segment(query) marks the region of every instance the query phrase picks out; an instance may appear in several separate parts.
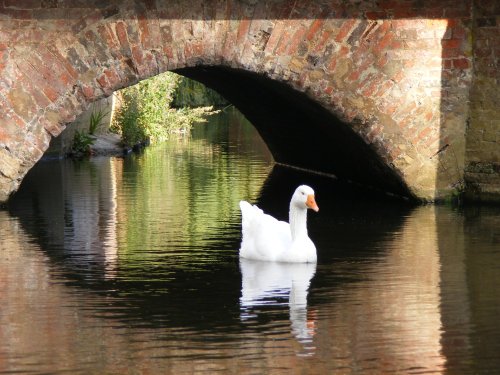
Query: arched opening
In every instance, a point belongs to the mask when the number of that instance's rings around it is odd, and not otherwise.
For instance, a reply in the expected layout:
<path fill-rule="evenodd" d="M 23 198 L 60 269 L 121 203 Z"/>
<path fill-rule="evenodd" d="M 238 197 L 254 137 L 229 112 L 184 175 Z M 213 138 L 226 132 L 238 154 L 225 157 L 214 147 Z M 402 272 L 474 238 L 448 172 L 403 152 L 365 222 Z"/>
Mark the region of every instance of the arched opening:
<path fill-rule="evenodd" d="M 305 94 L 298 91 L 285 84 L 254 73 L 225 67 L 202 66 L 177 69 L 175 72 L 196 80 L 217 91 L 238 108 L 257 129 L 268 146 L 277 163 L 321 173 L 331 174 L 341 178 L 403 196 L 412 196 L 408 188 L 395 171 L 384 163 L 374 150 L 361 139 L 351 128 Z"/>

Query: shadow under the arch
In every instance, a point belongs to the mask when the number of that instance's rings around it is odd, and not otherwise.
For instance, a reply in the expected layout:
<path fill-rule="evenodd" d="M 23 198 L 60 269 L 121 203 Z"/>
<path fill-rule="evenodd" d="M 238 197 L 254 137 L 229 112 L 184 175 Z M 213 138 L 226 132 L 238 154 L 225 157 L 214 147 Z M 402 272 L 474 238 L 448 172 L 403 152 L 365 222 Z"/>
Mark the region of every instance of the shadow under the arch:
<path fill-rule="evenodd" d="M 384 163 L 374 150 L 368 145 L 348 126 L 319 104 L 310 99 L 306 94 L 295 90 L 287 84 L 273 80 L 262 75 L 238 69 L 210 66 L 198 66 L 175 70 L 175 72 L 202 83 L 218 92 L 239 109 L 256 128 L 269 148 L 274 158 L 278 163 L 304 169 L 333 175 L 344 180 L 355 182 L 406 197 L 413 197 L 407 186 L 394 169 Z"/>

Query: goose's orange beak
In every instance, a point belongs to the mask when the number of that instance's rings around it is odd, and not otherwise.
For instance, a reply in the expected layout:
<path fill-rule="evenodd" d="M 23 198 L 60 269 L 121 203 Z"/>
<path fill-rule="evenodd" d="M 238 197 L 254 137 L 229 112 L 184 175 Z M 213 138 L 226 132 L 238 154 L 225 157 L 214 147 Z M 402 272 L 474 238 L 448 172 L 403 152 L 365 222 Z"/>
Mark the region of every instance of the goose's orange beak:
<path fill-rule="evenodd" d="M 318 213 L 319 209 L 319 208 L 315 201 L 315 198 L 313 194 L 311 194 L 307 196 L 306 206 L 311 209 Z"/>

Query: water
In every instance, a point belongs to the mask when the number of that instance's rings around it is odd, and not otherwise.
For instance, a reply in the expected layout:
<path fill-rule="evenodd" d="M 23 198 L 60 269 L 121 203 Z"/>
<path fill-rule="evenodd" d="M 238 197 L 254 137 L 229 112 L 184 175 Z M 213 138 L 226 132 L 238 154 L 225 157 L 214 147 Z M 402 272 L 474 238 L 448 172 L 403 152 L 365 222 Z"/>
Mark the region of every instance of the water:
<path fill-rule="evenodd" d="M 491 208 L 416 207 L 330 179 L 274 166 L 270 155 L 250 125 L 234 112 L 226 112 L 195 128 L 191 138 L 180 138 L 123 159 L 97 158 L 80 162 L 61 160 L 40 162 L 30 173 L 6 210 L 0 212 L 0 373 L 138 374 L 142 373 L 315 374 L 437 373 L 464 374 L 496 373 L 500 367 L 500 209 Z M 237 254 L 240 238 L 239 199 L 251 200 L 276 217 L 286 218 L 291 193 L 300 182 L 315 186 L 320 212 L 309 212 L 309 231 L 318 248 L 318 265 L 295 265 L 249 262 L 240 263 Z"/>

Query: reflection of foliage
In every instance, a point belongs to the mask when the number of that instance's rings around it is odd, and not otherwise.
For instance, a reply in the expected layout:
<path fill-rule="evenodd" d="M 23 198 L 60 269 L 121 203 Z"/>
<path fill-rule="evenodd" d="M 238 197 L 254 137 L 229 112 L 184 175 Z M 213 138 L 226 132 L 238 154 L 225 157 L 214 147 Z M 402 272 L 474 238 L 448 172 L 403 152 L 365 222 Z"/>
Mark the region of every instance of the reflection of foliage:
<path fill-rule="evenodd" d="M 114 128 L 120 133 L 125 144 L 130 145 L 149 140 L 153 143 L 165 141 L 172 132 L 185 132 L 190 129 L 194 122 L 204 121 L 204 116 L 213 113 L 211 106 L 191 109 L 185 108 L 177 110 L 171 108 L 174 93 L 181 79 L 179 75 L 168 72 L 143 81 L 121 91 L 122 103 L 116 114 Z"/>
<path fill-rule="evenodd" d="M 139 249 L 169 249 L 178 256 L 188 255 L 192 245 L 199 249 L 200 243 L 209 244 L 211 238 L 216 239 L 222 229 L 239 231 L 239 227 L 231 227 L 230 223 L 238 220 L 239 214 L 238 202 L 242 199 L 255 199 L 270 169 L 270 160 L 244 152 L 228 155 L 223 146 L 247 137 L 254 141 L 248 148 L 255 150 L 261 147 L 253 137 L 256 132 L 250 124 L 246 123 L 242 129 L 233 123 L 222 128 L 215 123 L 220 116 L 215 116 L 210 119 L 210 126 L 200 126 L 203 136 L 187 138 L 174 138 L 161 145 L 148 149 L 142 155 L 124 160 L 124 168 L 123 179 L 131 178 L 130 182 L 125 181 L 120 185 L 128 191 L 118 195 L 128 197 L 126 202 L 119 202 L 118 207 L 127 207 L 123 213 L 127 217 L 120 220 L 126 223 L 119 235 L 119 241 L 125 252 L 119 255 L 122 260 L 134 258 L 154 260 L 158 256 L 165 256 L 165 251 L 144 253 Z M 218 132 L 219 139 L 205 139 L 207 133 Z M 148 219 L 144 220 L 146 214 Z"/>

